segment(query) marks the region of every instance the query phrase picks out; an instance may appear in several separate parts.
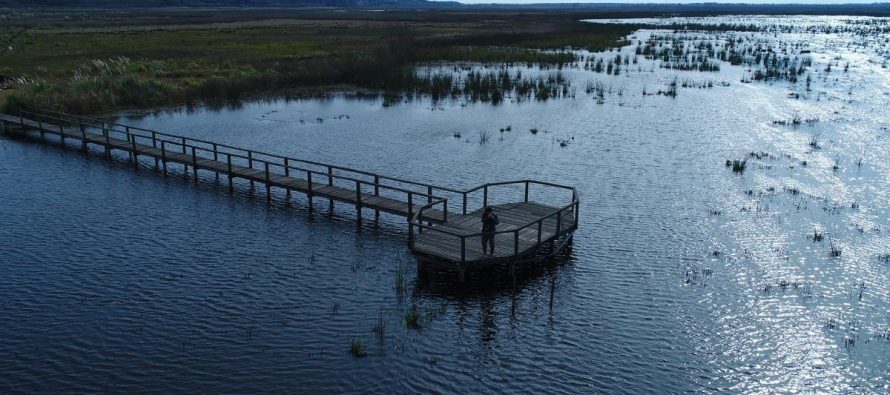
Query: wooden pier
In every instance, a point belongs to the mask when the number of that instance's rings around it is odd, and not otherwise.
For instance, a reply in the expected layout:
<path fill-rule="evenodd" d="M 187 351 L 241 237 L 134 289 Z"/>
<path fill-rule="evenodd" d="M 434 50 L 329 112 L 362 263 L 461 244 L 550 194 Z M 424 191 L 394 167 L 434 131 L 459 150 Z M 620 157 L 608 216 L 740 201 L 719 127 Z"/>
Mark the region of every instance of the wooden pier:
<path fill-rule="evenodd" d="M 74 141 L 85 151 L 89 145 L 99 145 L 109 157 L 113 151 L 124 151 L 136 167 L 147 158 L 167 176 L 169 165 L 178 165 L 198 183 L 198 170 L 213 172 L 217 178 L 227 177 L 230 192 L 234 191 L 236 178 L 265 185 L 267 201 L 272 201 L 272 188 L 285 189 L 288 199 L 293 191 L 305 194 L 311 211 L 315 198 L 328 200 L 332 210 L 336 201 L 353 205 L 360 221 L 364 210 L 372 210 L 377 220 L 382 212 L 407 218 L 409 246 L 419 257 L 465 268 L 470 265 L 525 261 L 556 252 L 569 242 L 577 225 L 579 198 L 574 188 L 540 181 L 524 180 L 485 184 L 469 190 L 461 190 L 385 176 L 361 170 L 239 148 L 227 145 L 89 118 L 53 112 L 23 112 L 17 115 L 0 114 L 3 131 L 8 134 L 38 135 L 43 142 L 46 135 L 55 135 L 65 147 L 68 141 Z M 501 219 L 495 237 L 495 254 L 484 255 L 481 245 L 481 211 L 490 204 Z M 532 189 L 565 195 L 564 202 L 555 206 L 529 200 Z M 492 196 L 497 191 L 510 190 L 515 194 L 518 188 L 520 196 L 503 203 L 505 196 Z M 460 210 L 452 212 L 456 205 L 449 206 L 449 198 L 460 201 Z"/>

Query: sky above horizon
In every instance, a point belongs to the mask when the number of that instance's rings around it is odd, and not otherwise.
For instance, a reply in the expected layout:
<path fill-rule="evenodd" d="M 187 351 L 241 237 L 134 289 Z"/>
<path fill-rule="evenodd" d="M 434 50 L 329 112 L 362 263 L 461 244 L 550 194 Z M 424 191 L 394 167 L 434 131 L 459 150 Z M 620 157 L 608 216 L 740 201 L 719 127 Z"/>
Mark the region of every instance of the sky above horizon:
<path fill-rule="evenodd" d="M 701 0 L 644 0 L 640 1 L 628 0 L 455 0 L 461 3 L 468 4 L 510 4 L 575 3 L 618 3 L 641 4 L 676 4 L 711 3 L 734 4 L 864 4 L 887 3 L 888 0 L 882 0 L 878 1 L 872 0 L 765 0 L 761 1 L 755 0 L 709 0 L 705 1 Z M 437 0 L 440 1 L 454 1 L 452 0 Z"/>

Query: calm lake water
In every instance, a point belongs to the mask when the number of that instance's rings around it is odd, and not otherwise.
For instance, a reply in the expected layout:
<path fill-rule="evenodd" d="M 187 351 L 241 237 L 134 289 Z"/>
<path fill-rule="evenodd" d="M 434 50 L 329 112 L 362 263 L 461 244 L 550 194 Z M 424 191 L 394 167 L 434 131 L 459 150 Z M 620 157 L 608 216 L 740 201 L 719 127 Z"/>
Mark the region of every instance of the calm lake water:
<path fill-rule="evenodd" d="M 492 104 L 421 99 L 386 106 L 378 99 L 270 100 L 222 110 L 164 111 L 144 116 L 122 116 L 121 122 L 259 150 L 345 165 L 436 184 L 465 188 L 492 181 L 531 178 L 577 186 L 583 202 L 572 252 L 561 261 L 521 272 L 516 278 L 474 278 L 464 284 L 418 275 L 417 262 L 407 249 L 404 219 L 386 216 L 357 225 L 353 208 L 338 204 L 332 214 L 320 203 L 311 214 L 302 195 L 287 201 L 279 190 L 267 206 L 263 189 L 240 184 L 234 197 L 208 173 L 196 185 L 178 167 L 166 178 L 147 160 L 136 170 L 121 156 L 105 161 L 97 148 L 90 153 L 3 136 L 0 142 L 0 390 L 4 392 L 347 392 L 496 392 L 571 393 L 788 392 L 877 393 L 890 391 L 890 125 L 889 20 L 862 18 L 778 18 L 696 19 L 695 23 L 739 22 L 771 27 L 767 32 L 708 32 L 638 31 L 620 53 L 631 60 L 617 76 L 579 66 L 562 69 L 575 91 L 566 99 Z M 812 59 L 798 79 L 752 80 L 756 67 L 719 60 L 719 72 L 661 69 L 663 61 L 634 52 L 649 40 L 753 49 Z M 421 313 L 421 329 L 407 328 L 403 317 L 414 308 Z M 358 338 L 371 355 L 355 359 L 347 349 Z M 613 59 L 619 52 L 583 53 L 584 59 Z M 745 171 L 737 174 L 724 162 L 746 159 Z M 676 81 L 677 97 L 659 94 Z M 556 73 L 561 71 L 530 69 L 527 73 Z"/>

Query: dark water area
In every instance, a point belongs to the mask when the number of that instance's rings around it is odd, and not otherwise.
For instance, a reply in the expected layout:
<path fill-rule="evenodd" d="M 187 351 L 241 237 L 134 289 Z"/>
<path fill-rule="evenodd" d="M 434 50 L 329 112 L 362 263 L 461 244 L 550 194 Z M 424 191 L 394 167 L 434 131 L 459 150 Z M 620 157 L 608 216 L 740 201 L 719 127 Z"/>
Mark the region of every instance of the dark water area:
<path fill-rule="evenodd" d="M 462 392 L 606 393 L 753 392 L 884 392 L 890 375 L 890 266 L 886 263 L 890 173 L 887 109 L 873 98 L 890 85 L 890 75 L 871 52 L 842 52 L 855 67 L 836 81 L 817 79 L 819 95 L 789 100 L 790 83 L 740 83 L 748 71 L 725 63 L 717 73 L 640 68 L 617 76 L 594 75 L 583 69 L 563 71 L 579 86 L 598 81 L 611 84 L 605 101 L 580 92 L 572 99 L 502 104 L 415 101 L 384 107 L 381 100 L 334 99 L 248 103 L 237 109 L 122 116 L 121 122 L 269 152 L 334 163 L 461 189 L 492 181 L 533 178 L 576 186 L 583 201 L 573 247 L 564 259 L 521 271 L 516 277 L 482 271 L 462 285 L 450 276 L 425 273 L 408 250 L 405 219 L 386 216 L 357 224 L 354 207 L 338 204 L 331 213 L 319 200 L 310 214 L 305 197 L 276 191 L 268 206 L 264 189 L 239 182 L 233 197 L 210 173 L 201 173 L 198 185 L 177 167 L 167 178 L 146 159 L 137 170 L 122 155 L 106 161 L 97 146 L 89 153 L 27 139 L 0 137 L 0 392 Z M 730 83 L 710 89 L 682 88 L 676 97 L 643 95 L 678 78 Z M 813 42 L 814 70 L 833 60 L 835 42 L 849 36 L 804 38 Z M 724 165 L 727 159 L 748 159 L 746 171 L 738 175 Z M 820 121 L 794 127 L 774 122 L 797 116 Z M 369 355 L 357 359 L 348 352 L 357 339 Z M 413 312 L 420 315 L 419 326 L 407 325 Z M 814 231 L 825 235 L 819 243 L 808 238 Z M 807 144 L 818 135 L 819 150 Z"/>

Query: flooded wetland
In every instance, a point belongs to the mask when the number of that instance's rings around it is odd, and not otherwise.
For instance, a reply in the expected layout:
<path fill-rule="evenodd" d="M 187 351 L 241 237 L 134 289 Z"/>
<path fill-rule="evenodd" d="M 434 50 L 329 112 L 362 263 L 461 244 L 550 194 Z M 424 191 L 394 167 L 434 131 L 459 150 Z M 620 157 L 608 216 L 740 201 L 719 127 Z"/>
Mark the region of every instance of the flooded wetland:
<path fill-rule="evenodd" d="M 512 62 L 425 62 L 403 76 L 413 88 L 379 95 L 332 94 L 322 98 L 273 98 L 220 106 L 119 114 L 116 122 L 462 189 L 498 180 L 539 179 L 577 187 L 582 203 L 572 247 L 564 256 L 514 273 L 483 269 L 460 281 L 448 273 L 426 270 L 409 251 L 404 217 L 357 218 L 353 206 L 318 204 L 310 212 L 305 196 L 275 190 L 268 205 L 264 188 L 239 181 L 231 198 L 226 183 L 202 172 L 197 184 L 176 165 L 166 178 L 146 157 L 135 170 L 123 154 L 104 161 L 98 147 L 87 153 L 26 138 L 0 137 L 0 260 L 0 367 L 2 392 L 74 392 L 174 391 L 229 392 L 288 391 L 581 393 L 780 392 L 883 393 L 890 391 L 890 80 L 890 18 L 733 16 L 729 17 L 592 20 L 588 23 L 623 23 L 641 26 L 610 50 L 551 49 L 516 55 Z"/>

